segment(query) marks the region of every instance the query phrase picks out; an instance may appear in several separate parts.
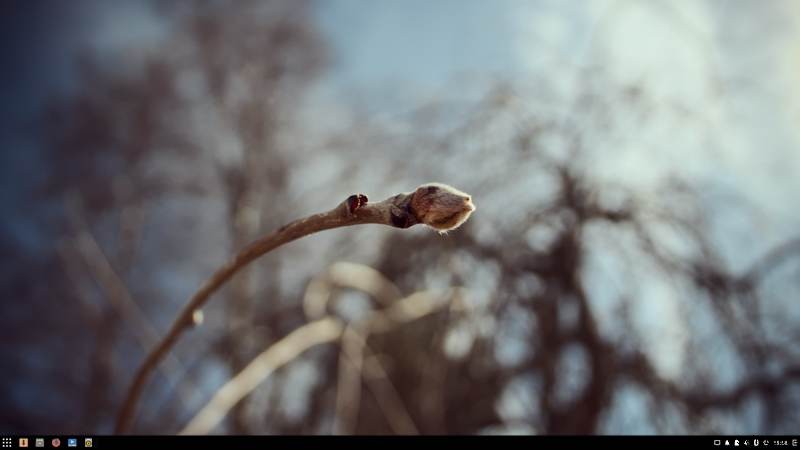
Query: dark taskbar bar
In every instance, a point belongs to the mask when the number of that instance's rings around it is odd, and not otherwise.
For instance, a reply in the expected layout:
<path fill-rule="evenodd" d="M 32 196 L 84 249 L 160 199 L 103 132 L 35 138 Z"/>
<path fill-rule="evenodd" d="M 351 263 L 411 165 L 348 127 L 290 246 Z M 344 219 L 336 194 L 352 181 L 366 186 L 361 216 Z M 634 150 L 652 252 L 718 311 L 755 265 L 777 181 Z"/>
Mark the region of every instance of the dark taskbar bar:
<path fill-rule="evenodd" d="M 387 447 L 396 446 L 408 449 L 408 444 L 428 446 L 456 444 L 461 448 L 468 447 L 486 449 L 488 445 L 518 446 L 541 445 L 545 448 L 570 448 L 580 444 L 607 445 L 617 448 L 654 449 L 661 448 L 675 449 L 681 447 L 734 450 L 800 449 L 800 436 L 601 436 L 393 436 L 111 436 L 95 435 L 91 436 L 1 435 L 0 440 L 0 450 L 24 448 L 67 449 L 76 448 L 157 450 L 162 449 L 275 449 L 280 448 L 301 449 L 324 448 L 329 445 L 342 445 L 348 448 L 359 448 L 383 450 Z"/>

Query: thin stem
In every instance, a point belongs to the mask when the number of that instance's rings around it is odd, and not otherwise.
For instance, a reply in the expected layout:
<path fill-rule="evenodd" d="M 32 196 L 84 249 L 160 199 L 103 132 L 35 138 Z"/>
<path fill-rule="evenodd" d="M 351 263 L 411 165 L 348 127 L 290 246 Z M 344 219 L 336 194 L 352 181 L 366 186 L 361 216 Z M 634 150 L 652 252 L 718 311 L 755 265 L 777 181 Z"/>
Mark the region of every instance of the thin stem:
<path fill-rule="evenodd" d="M 242 250 L 216 272 L 191 298 L 173 323 L 167 334 L 149 354 L 136 372 L 118 416 L 115 428 L 116 433 L 127 433 L 131 428 L 135 415 L 138 402 L 145 386 L 156 367 L 175 344 L 182 333 L 195 325 L 195 314 L 220 287 L 242 268 L 259 257 L 282 245 L 308 235 L 324 230 L 347 226 L 372 223 L 402 228 L 406 228 L 419 223 L 418 218 L 408 208 L 413 193 L 396 195 L 381 202 L 368 205 L 365 195 L 353 195 L 328 212 L 314 215 L 292 222 L 276 231 L 253 242 Z"/>

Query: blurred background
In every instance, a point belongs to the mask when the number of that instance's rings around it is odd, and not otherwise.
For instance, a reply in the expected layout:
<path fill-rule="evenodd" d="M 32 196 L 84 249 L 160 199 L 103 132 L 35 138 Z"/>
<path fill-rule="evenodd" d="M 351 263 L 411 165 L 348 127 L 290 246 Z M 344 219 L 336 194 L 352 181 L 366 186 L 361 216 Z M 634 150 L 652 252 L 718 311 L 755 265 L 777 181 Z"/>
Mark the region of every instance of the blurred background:
<path fill-rule="evenodd" d="M 133 433 L 178 434 L 203 411 L 217 418 L 192 432 L 226 434 L 571 434 L 797 433 L 800 416 L 800 7 L 795 1 L 453 1 L 72 1 L 3 1 L 0 130 L 1 268 L 0 433 L 110 433 L 134 371 L 200 283 L 246 243 L 296 218 L 330 209 L 354 192 L 379 200 L 430 181 L 449 183 L 471 194 L 478 209 L 462 228 L 442 236 L 421 226 L 403 230 L 371 225 L 326 231 L 279 248 L 240 273 L 204 307 L 205 322 L 184 336 L 144 390 Z M 274 371 L 254 370 L 255 381 L 229 409 L 210 401 L 219 389 L 286 336 L 324 319 L 349 331 L 304 348 Z M 364 326 L 377 317 L 389 318 L 382 327 Z"/>

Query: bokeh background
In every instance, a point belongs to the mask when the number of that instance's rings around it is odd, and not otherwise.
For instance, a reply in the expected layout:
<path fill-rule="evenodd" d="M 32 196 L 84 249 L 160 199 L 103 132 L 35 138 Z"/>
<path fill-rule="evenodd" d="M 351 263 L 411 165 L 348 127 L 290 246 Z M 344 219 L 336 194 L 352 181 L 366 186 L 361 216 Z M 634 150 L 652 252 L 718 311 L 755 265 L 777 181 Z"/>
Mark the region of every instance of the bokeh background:
<path fill-rule="evenodd" d="M 4 1 L 0 7 L 2 45 L 0 289 L 0 431 L 4 433 L 110 433 L 133 372 L 191 294 L 221 264 L 245 244 L 293 219 L 329 209 L 356 191 L 378 200 L 429 181 L 447 182 L 471 194 L 478 209 L 462 228 L 443 236 L 421 226 L 405 230 L 369 225 L 323 232 L 278 249 L 239 274 L 204 309 L 204 323 L 184 336 L 144 391 L 133 433 L 178 434 L 205 407 L 220 418 L 199 432 L 226 434 L 559 433 L 604 434 L 797 433 L 800 419 L 800 3 L 783 1 L 404 1 L 38 1 Z M 349 327 L 344 336 L 308 347 L 273 372 L 258 370 L 255 385 L 228 411 L 208 403 L 220 388 L 289 334 L 324 317 Z M 363 327 L 366 318 L 393 317 L 380 331 Z"/>

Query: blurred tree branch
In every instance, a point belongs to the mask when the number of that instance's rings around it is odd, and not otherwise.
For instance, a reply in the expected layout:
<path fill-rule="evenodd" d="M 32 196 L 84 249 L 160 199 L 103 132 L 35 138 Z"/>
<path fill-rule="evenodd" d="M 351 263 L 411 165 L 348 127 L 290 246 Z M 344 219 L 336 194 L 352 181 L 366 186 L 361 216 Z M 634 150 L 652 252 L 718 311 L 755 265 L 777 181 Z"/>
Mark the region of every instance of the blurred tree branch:
<path fill-rule="evenodd" d="M 305 325 L 297 329 L 262 352 L 241 372 L 237 374 L 217 391 L 209 402 L 193 417 L 179 434 L 207 434 L 218 424 L 236 403 L 251 392 L 278 368 L 295 358 L 312 346 L 341 339 L 345 327 L 341 320 L 329 315 Z M 373 312 L 355 326 L 368 334 L 388 332 L 398 325 L 418 319 L 434 312 L 450 304 L 450 302 L 440 300 L 445 297 L 453 297 L 429 292 L 418 292 L 400 300 L 383 310 Z M 376 392 L 390 403 L 388 416 L 398 421 L 398 431 L 408 433 L 417 431 L 404 409 L 399 407 L 397 394 L 382 394 L 383 387 L 376 387 Z M 342 342 L 342 346 L 365 343 L 365 337 L 348 343 Z"/>
<path fill-rule="evenodd" d="M 331 317 L 324 318 L 304 325 L 269 347 L 215 393 L 210 401 L 193 417 L 179 434 L 206 434 L 222 420 L 228 411 L 272 373 L 313 346 L 333 341 L 338 338 L 342 330 L 342 325 L 338 319 Z"/>
<path fill-rule="evenodd" d="M 73 245 L 98 284 L 106 293 L 106 297 L 122 319 L 131 324 L 134 333 L 143 349 L 151 348 L 158 344 L 159 338 L 157 331 L 130 293 L 125 283 L 115 270 L 101 247 L 88 228 L 78 197 L 74 193 L 68 197 L 65 207 L 75 233 Z M 165 373 L 176 385 L 180 385 L 179 393 L 182 400 L 185 404 L 195 387 L 188 381 L 184 384 L 180 383 L 181 376 L 185 372 L 179 360 L 173 355 L 167 355 Z"/>

